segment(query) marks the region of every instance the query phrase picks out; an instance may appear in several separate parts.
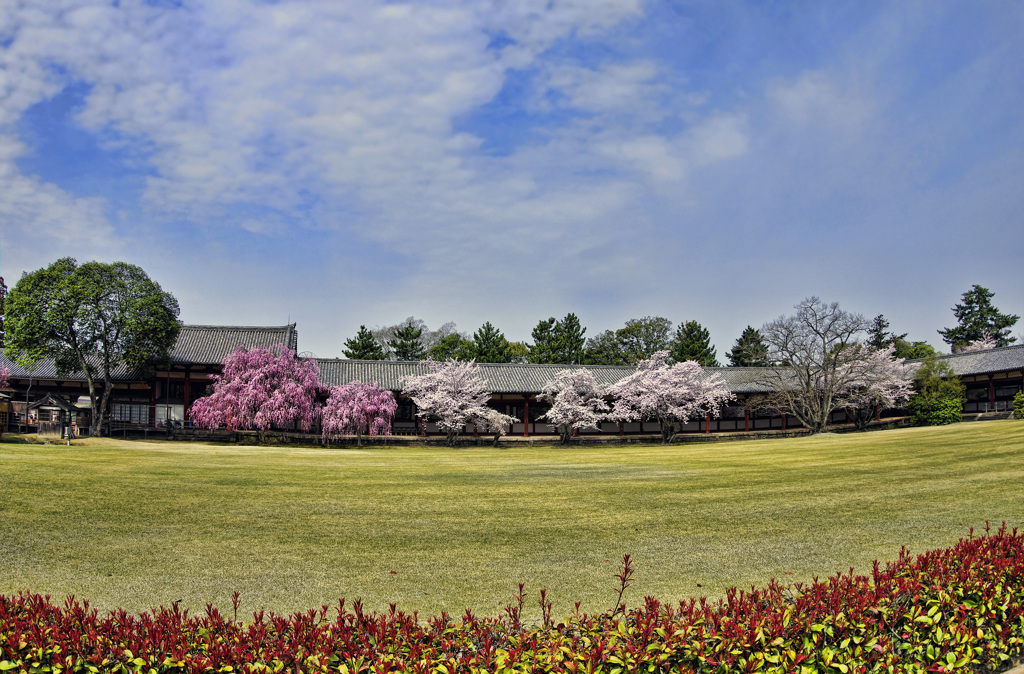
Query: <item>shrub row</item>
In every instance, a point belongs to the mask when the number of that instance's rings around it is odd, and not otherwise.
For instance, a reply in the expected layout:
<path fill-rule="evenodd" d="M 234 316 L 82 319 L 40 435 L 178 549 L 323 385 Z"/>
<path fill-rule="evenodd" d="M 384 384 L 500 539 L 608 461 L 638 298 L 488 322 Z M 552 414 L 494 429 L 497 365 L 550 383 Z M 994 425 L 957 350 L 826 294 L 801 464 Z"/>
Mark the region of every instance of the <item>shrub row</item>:
<path fill-rule="evenodd" d="M 622 605 L 601 615 L 576 614 L 557 625 L 541 592 L 541 620 L 525 625 L 523 589 L 501 617 L 484 619 L 467 611 L 459 620 L 445 614 L 424 621 L 392 608 L 385 613 L 365 612 L 358 603 L 285 616 L 257 612 L 246 622 L 224 616 L 213 606 L 194 616 L 174 605 L 134 615 L 118 610 L 103 615 L 73 597 L 58 605 L 35 593 L 0 597 L 0 670 L 36 672 L 331 672 L 562 672 L 897 672 L 1002 671 L 1024 655 L 1024 536 L 1005 527 L 966 538 L 951 547 L 911 557 L 904 549 L 895 562 L 874 566 L 870 577 L 851 573 L 784 586 L 772 580 L 764 589 L 730 590 L 722 600 L 692 599 L 671 606 L 648 597 L 641 606 L 628 610 Z"/>

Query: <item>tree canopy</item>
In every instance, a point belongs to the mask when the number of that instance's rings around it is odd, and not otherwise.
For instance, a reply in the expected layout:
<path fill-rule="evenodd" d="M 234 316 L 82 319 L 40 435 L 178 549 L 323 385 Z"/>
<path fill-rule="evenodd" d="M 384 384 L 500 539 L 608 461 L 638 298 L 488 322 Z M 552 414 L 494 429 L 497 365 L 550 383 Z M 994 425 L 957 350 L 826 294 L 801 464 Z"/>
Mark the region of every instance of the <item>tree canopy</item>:
<path fill-rule="evenodd" d="M 890 323 L 881 313 L 873 319 L 871 324 L 868 329 L 867 344 L 876 350 L 882 350 L 895 345 L 897 341 L 904 341 L 908 333 L 898 334 L 889 331 Z"/>
<path fill-rule="evenodd" d="M 361 439 L 361 435 L 390 435 L 392 420 L 397 408 L 397 403 L 391 391 L 381 389 L 376 382 L 357 381 L 330 387 L 327 401 L 321 412 L 322 424 L 321 429 L 323 439 L 335 438 L 345 434 L 356 434 Z"/>
<path fill-rule="evenodd" d="M 571 364 L 579 364 L 583 362 L 586 342 L 585 336 L 586 328 L 582 327 L 578 318 L 574 313 L 569 313 L 561 320 L 557 320 L 553 317 L 539 322 L 532 332 L 533 344 L 530 348 L 528 359 L 530 363 Z"/>
<path fill-rule="evenodd" d="M 477 361 L 487 363 L 507 363 L 511 361 L 511 356 L 508 352 L 509 342 L 499 330 L 488 321 L 478 330 L 473 335 L 474 356 Z"/>
<path fill-rule="evenodd" d="M 102 429 L 113 387 L 112 374 L 119 366 L 148 369 L 167 357 L 177 338 L 180 328 L 178 302 L 139 267 L 123 262 L 106 263 L 88 262 L 80 265 L 70 257 L 55 261 L 49 266 L 24 275 L 6 297 L 5 354 L 20 364 L 28 366 L 52 357 L 60 377 L 79 372 L 86 378 L 91 402 L 93 425 Z M 98 380 L 102 380 L 102 395 L 98 398 Z"/>
<path fill-rule="evenodd" d="M 383 349 L 380 344 L 371 332 L 365 325 L 361 325 L 355 337 L 345 341 L 343 352 L 346 358 L 357 360 L 383 360 L 387 357 Z"/>
<path fill-rule="evenodd" d="M 426 355 L 426 350 L 422 343 L 424 328 L 414 323 L 412 319 L 408 319 L 406 323 L 399 326 L 394 330 L 394 336 L 387 343 L 395 360 L 404 361 L 417 361 L 423 359 Z"/>
<path fill-rule="evenodd" d="M 992 303 L 994 293 L 982 286 L 975 284 L 962 295 L 962 301 L 954 306 L 952 310 L 958 322 L 955 327 L 943 329 L 938 331 L 945 342 L 951 346 L 953 352 L 957 354 L 965 345 L 992 337 L 998 346 L 1003 347 L 1015 342 L 1016 338 L 1010 335 L 1010 328 L 1019 320 L 1020 316 L 1001 313 Z"/>
<path fill-rule="evenodd" d="M 730 365 L 736 367 L 765 367 L 769 365 L 768 348 L 764 341 L 760 331 L 748 325 L 734 344 L 733 348 L 727 355 L 730 361 Z"/>
<path fill-rule="evenodd" d="M 780 365 L 766 368 L 761 383 L 774 392 L 766 399 L 768 406 L 786 410 L 814 433 L 825 430 L 830 414 L 842 404 L 844 393 L 861 374 L 860 363 L 872 353 L 870 347 L 859 344 L 859 338 L 870 326 L 863 316 L 842 310 L 837 303 L 827 304 L 816 297 L 810 297 L 797 304 L 795 315 L 781 317 L 764 325 L 761 330 L 769 350 L 769 360 Z"/>
<path fill-rule="evenodd" d="M 692 320 L 679 325 L 671 343 L 670 356 L 675 362 L 681 362 L 692 360 L 705 367 L 719 367 L 716 355 L 716 348 L 711 344 L 709 331 L 696 321 Z"/>

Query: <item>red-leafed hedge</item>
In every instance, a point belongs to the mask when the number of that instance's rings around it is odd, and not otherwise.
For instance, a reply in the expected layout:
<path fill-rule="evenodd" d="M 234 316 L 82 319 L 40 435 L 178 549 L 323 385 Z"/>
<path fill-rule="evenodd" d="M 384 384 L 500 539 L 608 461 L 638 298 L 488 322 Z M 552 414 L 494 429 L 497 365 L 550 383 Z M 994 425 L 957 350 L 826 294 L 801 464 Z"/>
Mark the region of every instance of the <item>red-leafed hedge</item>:
<path fill-rule="evenodd" d="M 227 619 L 211 606 L 199 617 L 172 606 L 133 616 L 119 610 L 103 615 L 72 598 L 57 606 L 39 595 L 0 596 L 0 670 L 42 672 L 75 671 L 201 672 L 205 671 L 370 672 L 636 672 L 999 672 L 1024 657 L 1024 536 L 1004 527 L 979 537 L 972 535 L 951 547 L 911 557 L 907 552 L 883 567 L 876 563 L 870 577 L 843 573 L 822 581 L 784 586 L 772 581 L 766 588 L 749 592 L 731 590 L 723 601 L 691 600 L 668 606 L 648 597 L 641 607 L 593 616 L 579 615 L 554 625 L 545 606 L 543 624 L 527 626 L 520 621 L 522 600 L 499 618 L 480 618 L 468 612 L 459 620 L 445 615 L 422 621 L 393 608 L 385 614 L 363 612 L 358 602 L 348 611 L 342 599 L 336 611 L 323 608 L 289 616 L 256 613 L 248 623 Z"/>

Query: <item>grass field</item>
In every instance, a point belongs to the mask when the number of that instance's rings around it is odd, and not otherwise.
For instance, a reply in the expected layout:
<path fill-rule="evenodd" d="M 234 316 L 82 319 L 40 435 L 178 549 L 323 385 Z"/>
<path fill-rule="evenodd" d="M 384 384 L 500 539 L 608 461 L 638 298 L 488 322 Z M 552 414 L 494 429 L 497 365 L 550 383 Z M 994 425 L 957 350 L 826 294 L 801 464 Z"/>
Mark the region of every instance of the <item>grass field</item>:
<path fill-rule="evenodd" d="M 625 600 L 638 604 L 646 594 L 670 601 L 778 579 L 800 580 L 894 558 L 903 544 L 915 552 L 947 545 L 986 521 L 1024 525 L 1024 423 L 1005 421 L 794 439 L 667 446 L 483 449 L 306 449 L 84 439 L 77 446 L 0 444 L 0 594 L 26 589 L 59 597 L 72 593 L 104 609 L 120 606 L 135 612 L 179 599 L 193 611 L 211 603 L 229 609 L 232 590 L 241 592 L 241 610 L 293 611 L 360 597 L 369 608 L 384 609 L 392 601 L 407 611 L 497 614 L 523 581 L 535 603 L 538 589 L 546 588 L 558 615 L 568 615 L 575 600 L 590 612 L 610 607 L 616 595 L 614 573 L 624 552 L 634 556 L 638 575 Z"/>

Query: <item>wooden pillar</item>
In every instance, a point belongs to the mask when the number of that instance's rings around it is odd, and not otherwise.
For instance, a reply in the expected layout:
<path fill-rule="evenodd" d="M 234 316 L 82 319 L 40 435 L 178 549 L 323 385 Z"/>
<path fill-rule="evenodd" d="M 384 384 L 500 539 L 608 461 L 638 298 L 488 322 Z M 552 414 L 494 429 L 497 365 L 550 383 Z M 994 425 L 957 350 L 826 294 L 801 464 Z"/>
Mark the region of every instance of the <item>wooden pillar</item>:
<path fill-rule="evenodd" d="M 750 428 L 750 416 L 749 409 L 745 409 L 745 429 L 744 427 L 745 432 L 749 432 Z"/>
<path fill-rule="evenodd" d="M 619 435 L 622 436 L 624 435 L 624 423 L 621 419 L 618 423 Z"/>
<path fill-rule="evenodd" d="M 186 369 L 183 399 L 183 428 L 188 417 L 188 411 L 191 400 L 190 394 L 191 372 L 191 368 L 189 365 Z"/>
<path fill-rule="evenodd" d="M 995 391 L 994 382 L 991 374 L 987 376 L 989 376 L 989 399 L 991 410 L 995 410 Z"/>
<path fill-rule="evenodd" d="M 876 406 L 876 410 L 875 419 L 878 421 L 882 420 L 881 419 L 881 413 L 882 409 L 880 404 L 879 404 L 877 405 Z"/>
<path fill-rule="evenodd" d="M 711 416 L 709 411 L 706 415 L 706 419 L 705 432 L 706 434 L 710 434 L 711 430 L 710 431 Z"/>
<path fill-rule="evenodd" d="M 149 411 L 149 426 L 155 427 L 156 421 L 156 395 L 157 381 L 155 375 L 151 387 L 151 391 Z"/>
<path fill-rule="evenodd" d="M 524 417 L 523 421 L 524 425 L 523 433 L 523 437 L 529 437 L 529 425 L 530 421 L 529 408 L 529 399 L 524 397 Z"/>
<path fill-rule="evenodd" d="M 782 415 L 782 429 L 783 431 L 787 430 L 787 416 L 784 412 Z"/>

